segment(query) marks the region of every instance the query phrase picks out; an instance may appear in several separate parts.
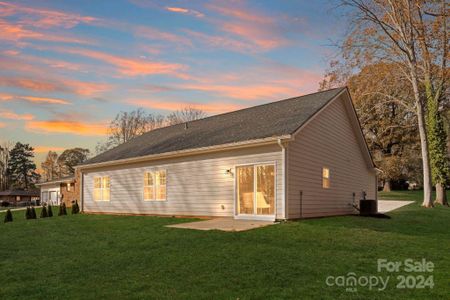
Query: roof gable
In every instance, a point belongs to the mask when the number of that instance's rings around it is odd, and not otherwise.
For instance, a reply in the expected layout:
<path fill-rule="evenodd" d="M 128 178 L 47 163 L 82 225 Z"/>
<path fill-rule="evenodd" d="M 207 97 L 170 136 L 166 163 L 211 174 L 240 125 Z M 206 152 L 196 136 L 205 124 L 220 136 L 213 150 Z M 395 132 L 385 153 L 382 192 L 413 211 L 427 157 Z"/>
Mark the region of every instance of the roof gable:
<path fill-rule="evenodd" d="M 181 124 L 165 127 L 150 131 L 129 141 L 86 161 L 84 165 L 139 157 L 177 151 L 235 143 L 292 134 L 325 105 L 343 91 L 344 87 L 265 104 L 189 122 L 186 129 L 185 124 Z"/>

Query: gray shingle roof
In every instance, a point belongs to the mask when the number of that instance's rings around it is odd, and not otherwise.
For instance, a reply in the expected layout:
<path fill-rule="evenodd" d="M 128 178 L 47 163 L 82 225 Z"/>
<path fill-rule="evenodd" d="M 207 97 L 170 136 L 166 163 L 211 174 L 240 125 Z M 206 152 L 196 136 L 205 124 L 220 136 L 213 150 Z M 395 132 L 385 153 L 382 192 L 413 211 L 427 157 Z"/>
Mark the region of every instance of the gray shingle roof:
<path fill-rule="evenodd" d="M 7 191 L 2 191 L 0 192 L 0 196 L 34 196 L 38 197 L 40 194 L 39 190 L 26 190 L 28 191 L 20 190 L 5 190 Z"/>
<path fill-rule="evenodd" d="M 180 124 L 157 129 L 146 133 L 86 161 L 83 165 L 164 153 L 245 141 L 291 134 L 295 131 L 326 104 L 345 88 L 337 88 L 325 91 L 288 99 L 269 103 L 223 114 L 217 115 L 194 121 L 188 122 L 188 129 L 185 129 L 185 124 Z"/>

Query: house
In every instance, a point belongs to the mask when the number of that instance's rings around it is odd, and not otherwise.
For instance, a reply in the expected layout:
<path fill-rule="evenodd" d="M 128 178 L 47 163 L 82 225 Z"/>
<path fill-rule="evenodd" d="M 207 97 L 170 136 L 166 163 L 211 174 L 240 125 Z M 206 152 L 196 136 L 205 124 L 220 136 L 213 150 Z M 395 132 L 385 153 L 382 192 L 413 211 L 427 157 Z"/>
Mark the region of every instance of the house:
<path fill-rule="evenodd" d="M 81 209 L 87 213 L 109 213 L 230 217 L 248 219 L 276 220 L 350 214 L 355 212 L 353 205 L 366 193 L 368 199 L 377 199 L 376 172 L 347 88 L 338 88 L 222 114 L 186 123 L 153 130 L 88 160 L 76 168 L 80 172 L 81 188 Z"/>
<path fill-rule="evenodd" d="M 53 205 L 60 205 L 62 200 L 69 208 L 75 201 L 79 201 L 79 193 L 80 189 L 76 183 L 75 176 L 73 175 L 35 184 L 40 188 L 41 202 Z"/>
<path fill-rule="evenodd" d="M 20 190 L 8 190 L 0 192 L 0 206 L 24 206 L 30 204 L 39 204 L 39 190 L 26 190 L 28 191 Z"/>

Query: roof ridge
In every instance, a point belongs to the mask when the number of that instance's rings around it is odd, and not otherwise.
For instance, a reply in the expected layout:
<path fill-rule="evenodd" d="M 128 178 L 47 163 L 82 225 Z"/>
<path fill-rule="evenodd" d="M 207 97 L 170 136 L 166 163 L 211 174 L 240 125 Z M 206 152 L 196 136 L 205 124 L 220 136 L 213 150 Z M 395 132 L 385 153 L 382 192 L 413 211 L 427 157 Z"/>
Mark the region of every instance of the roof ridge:
<path fill-rule="evenodd" d="M 277 103 L 298 99 L 304 97 L 331 91 L 339 89 L 345 89 L 345 87 L 337 87 L 330 89 L 316 92 L 299 96 L 292 97 L 284 99 L 278 100 L 273 101 L 257 105 L 239 109 L 214 115 L 208 116 L 203 118 L 185 122 L 166 126 L 161 127 L 151 130 L 148 131 L 140 135 L 133 138 L 133 139 L 147 134 L 148 133 L 158 131 L 163 129 L 172 127 L 179 126 L 185 123 L 191 123 L 200 121 L 208 119 L 225 115 L 238 112 L 241 111 L 252 109 Z"/>

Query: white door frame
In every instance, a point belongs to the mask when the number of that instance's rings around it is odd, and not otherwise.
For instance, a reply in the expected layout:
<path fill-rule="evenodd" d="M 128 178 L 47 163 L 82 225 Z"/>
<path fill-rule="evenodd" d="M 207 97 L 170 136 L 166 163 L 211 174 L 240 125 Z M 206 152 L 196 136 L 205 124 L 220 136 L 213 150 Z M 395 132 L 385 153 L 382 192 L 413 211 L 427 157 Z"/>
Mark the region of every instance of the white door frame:
<path fill-rule="evenodd" d="M 234 181 L 234 218 L 237 219 L 252 220 L 275 221 L 276 217 L 277 209 L 277 203 L 278 199 L 277 194 L 277 178 L 278 174 L 277 169 L 277 165 L 276 161 L 270 161 L 266 162 L 259 162 L 253 163 L 239 164 L 234 166 L 234 172 L 235 176 Z M 238 214 L 238 200 L 237 191 L 238 181 L 237 183 L 238 178 L 237 167 L 252 166 L 254 167 L 254 172 L 256 172 L 256 166 L 264 166 L 266 165 L 274 165 L 274 215 L 243 214 Z M 254 193 L 254 209 L 257 209 L 256 200 L 256 190 Z M 256 182 L 257 178 L 254 175 L 254 189 L 256 186 Z"/>

